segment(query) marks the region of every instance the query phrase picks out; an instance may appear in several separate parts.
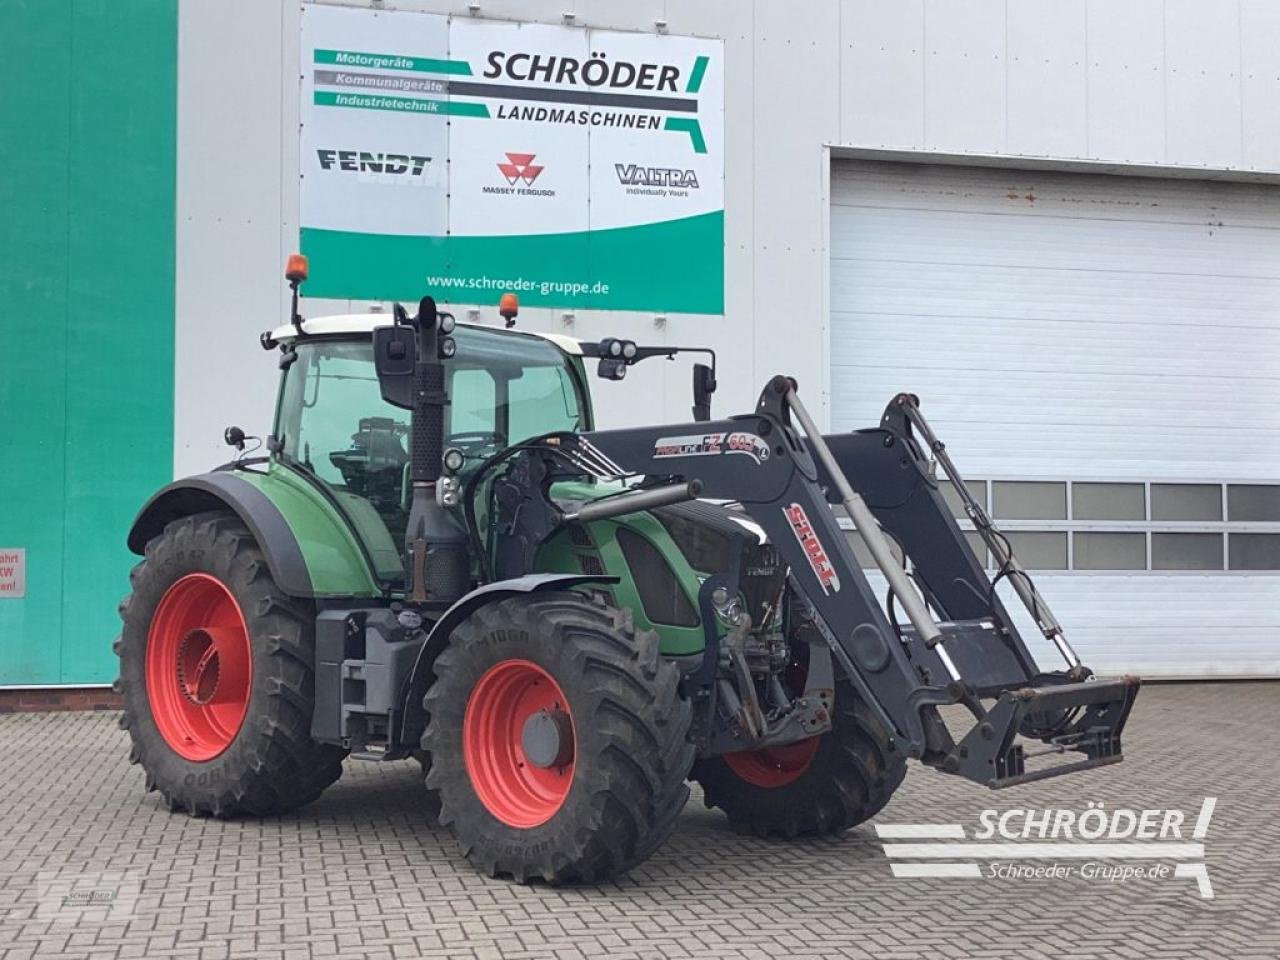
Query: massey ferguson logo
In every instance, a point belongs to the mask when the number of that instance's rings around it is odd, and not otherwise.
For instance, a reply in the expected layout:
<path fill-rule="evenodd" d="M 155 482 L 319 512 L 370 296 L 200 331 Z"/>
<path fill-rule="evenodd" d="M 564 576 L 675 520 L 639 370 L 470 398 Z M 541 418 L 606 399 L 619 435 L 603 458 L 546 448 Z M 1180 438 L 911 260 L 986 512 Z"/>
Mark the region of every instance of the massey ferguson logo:
<path fill-rule="evenodd" d="M 527 186 L 532 186 L 545 167 L 532 164 L 536 154 L 513 153 L 506 152 L 507 162 L 497 164 L 498 168 L 511 186 L 515 186 L 516 182 L 522 182 Z"/>
<path fill-rule="evenodd" d="M 783 510 L 798 541 L 802 547 L 811 568 L 825 594 L 830 595 L 840 590 L 840 582 L 825 549 L 819 540 L 802 506 L 797 503 L 792 503 Z"/>
<path fill-rule="evenodd" d="M 429 156 L 350 150 L 317 149 L 317 155 L 320 168 L 327 171 L 334 170 L 351 173 L 387 175 L 410 177 L 421 177 L 432 160 Z"/>
<path fill-rule="evenodd" d="M 506 160 L 496 165 L 506 184 L 486 184 L 481 187 L 481 192 L 489 194 L 530 197 L 555 197 L 555 190 L 532 187 L 546 167 L 534 163 L 536 154 L 528 153 L 505 152 Z"/>

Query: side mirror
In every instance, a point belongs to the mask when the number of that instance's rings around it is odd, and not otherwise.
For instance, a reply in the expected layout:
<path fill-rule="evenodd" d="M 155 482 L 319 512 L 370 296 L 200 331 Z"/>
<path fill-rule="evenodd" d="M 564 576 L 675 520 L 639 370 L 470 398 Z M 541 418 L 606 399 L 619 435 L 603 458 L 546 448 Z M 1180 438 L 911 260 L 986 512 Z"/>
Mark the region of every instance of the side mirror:
<path fill-rule="evenodd" d="M 702 422 L 711 420 L 711 397 L 717 386 L 713 368 L 707 364 L 695 363 L 693 367 L 693 401 L 692 414 L 695 421 Z"/>
<path fill-rule="evenodd" d="M 375 367 L 382 397 L 386 402 L 404 409 L 413 409 L 413 377 L 416 355 L 416 334 L 413 326 L 397 324 L 377 327 L 373 329 L 373 347 Z"/>

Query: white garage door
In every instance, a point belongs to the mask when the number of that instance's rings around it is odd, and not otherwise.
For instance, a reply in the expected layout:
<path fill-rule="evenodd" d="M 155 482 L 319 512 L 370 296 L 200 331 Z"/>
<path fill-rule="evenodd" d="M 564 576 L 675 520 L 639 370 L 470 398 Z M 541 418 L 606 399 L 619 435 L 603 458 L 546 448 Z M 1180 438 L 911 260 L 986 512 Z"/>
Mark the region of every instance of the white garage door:
<path fill-rule="evenodd" d="M 1131 670 L 1151 676 L 1280 676 L 1280 189 L 1262 185 L 850 161 L 833 167 L 831 226 L 831 380 L 833 429 L 844 430 L 874 424 L 889 397 L 900 390 L 914 391 L 952 454 L 1011 537 L 1085 660 L 1100 671 Z"/>

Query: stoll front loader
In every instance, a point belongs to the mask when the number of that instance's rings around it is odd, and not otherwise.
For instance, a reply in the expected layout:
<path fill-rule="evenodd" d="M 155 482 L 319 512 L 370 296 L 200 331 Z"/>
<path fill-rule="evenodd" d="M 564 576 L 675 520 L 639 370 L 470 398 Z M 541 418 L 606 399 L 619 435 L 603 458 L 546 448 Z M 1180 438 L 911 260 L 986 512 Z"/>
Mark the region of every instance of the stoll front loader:
<path fill-rule="evenodd" d="M 894 396 L 876 428 L 821 436 L 786 376 L 769 380 L 754 411 L 711 421 L 714 363 L 694 365 L 694 422 L 629 429 L 594 429 L 585 362 L 613 381 L 642 359 L 682 352 L 613 338 L 594 344 L 506 329 L 458 325 L 428 297 L 408 313 L 301 320 L 296 301 L 306 262 L 296 258 L 293 321 L 262 337 L 284 372 L 267 453 L 165 486 L 142 508 L 127 541 L 144 558 L 133 570 L 117 648 L 131 756 L 172 809 L 219 817 L 277 814 L 313 800 L 340 775 L 345 756 L 375 761 L 418 758 L 440 813 L 471 861 L 488 874 L 554 882 L 608 878 L 646 859 L 667 837 L 695 779 L 735 825 L 768 836 L 838 833 L 877 814 L 903 779 L 908 758 L 994 789 L 1120 761 L 1121 733 L 1138 688 L 1137 679 L 1094 680 L 981 505 L 973 500 L 911 394 Z M 939 464 L 998 568 L 1067 663 L 1054 673 L 1040 670 L 943 498 L 934 468 Z M 885 613 L 831 507 L 843 507 L 890 591 Z M 954 736 L 939 711 L 958 704 L 973 715 Z M 243 449 L 244 432 L 229 427 L 227 441 Z"/>

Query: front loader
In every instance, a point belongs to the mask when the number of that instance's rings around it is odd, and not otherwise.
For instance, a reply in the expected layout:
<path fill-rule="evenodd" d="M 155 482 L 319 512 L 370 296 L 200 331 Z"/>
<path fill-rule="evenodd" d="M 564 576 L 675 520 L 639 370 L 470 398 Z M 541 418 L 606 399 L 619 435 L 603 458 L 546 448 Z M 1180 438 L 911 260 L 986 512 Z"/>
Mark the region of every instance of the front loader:
<path fill-rule="evenodd" d="M 1121 734 L 1138 688 L 1137 678 L 1096 680 L 1073 652 L 1059 624 L 908 393 L 892 398 L 878 427 L 823 437 L 787 377 L 772 377 L 751 412 L 711 421 L 716 363 L 694 365 L 694 419 L 686 424 L 595 430 L 587 385 L 588 360 L 605 380 L 621 380 L 634 363 L 689 351 L 610 338 L 599 343 L 458 324 L 427 296 L 415 312 L 302 320 L 295 302 L 306 264 L 292 262 L 293 320 L 262 337 L 284 371 L 275 425 L 263 455 L 168 485 L 142 508 L 128 541 L 145 558 L 134 570 L 118 649 L 131 755 L 172 808 L 203 816 L 270 815 L 310 802 L 340 775 L 345 756 L 378 762 L 415 758 L 464 852 L 485 873 L 552 882 L 605 879 L 643 861 L 667 838 L 695 780 L 738 828 L 781 837 L 840 832 L 876 815 L 902 780 L 908 758 L 995 789 L 1121 760 Z M 1065 662 L 1056 672 L 1038 667 L 995 589 L 1004 578 Z M 998 568 L 990 578 L 942 498 L 950 482 Z M 844 511 L 889 591 L 880 604 L 832 508 Z M 230 427 L 227 441 L 243 448 L 244 432 Z"/>

